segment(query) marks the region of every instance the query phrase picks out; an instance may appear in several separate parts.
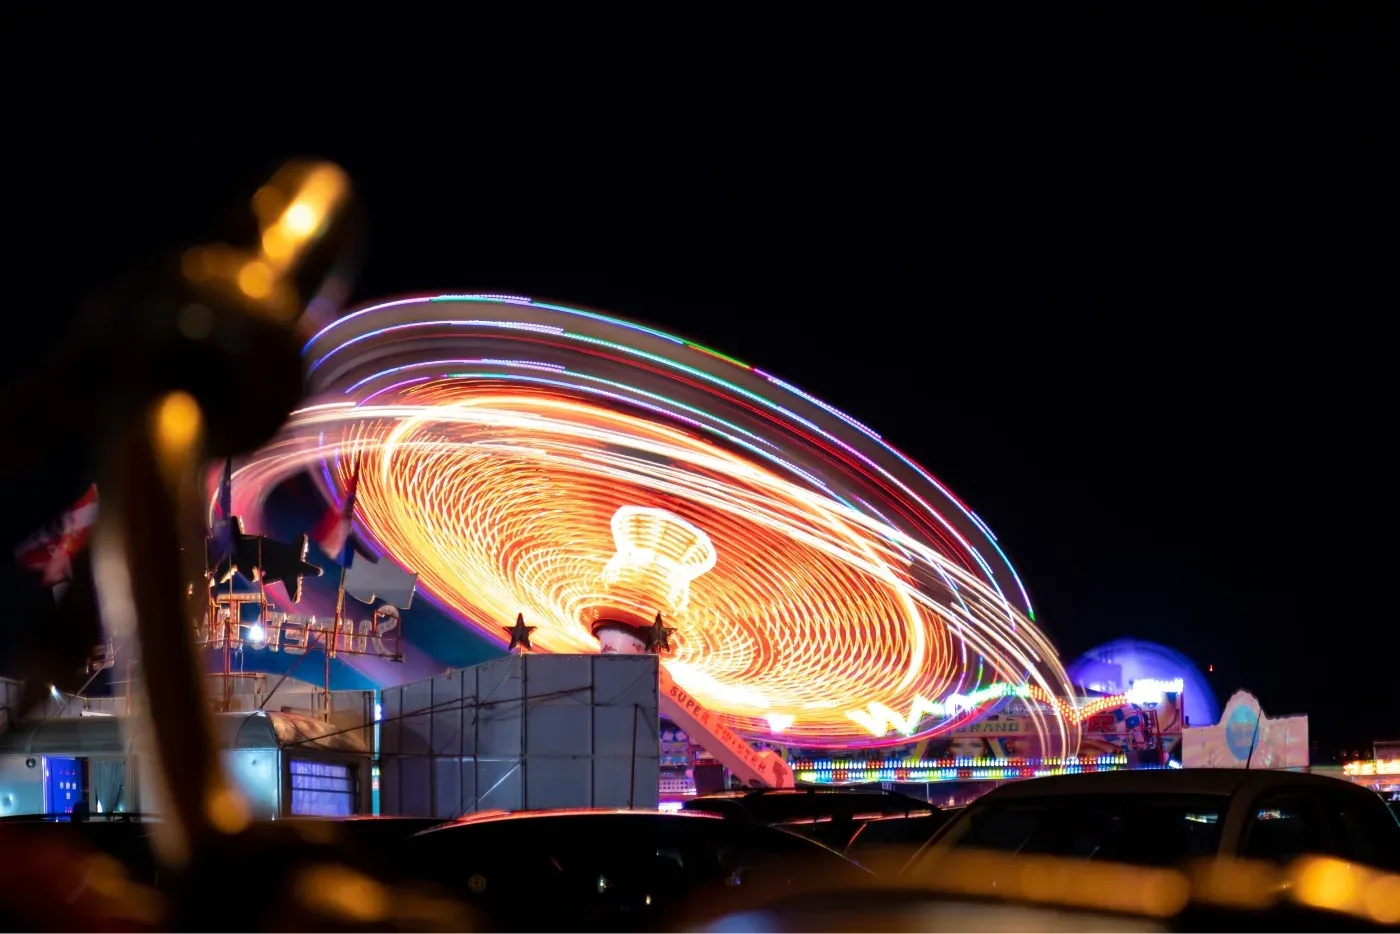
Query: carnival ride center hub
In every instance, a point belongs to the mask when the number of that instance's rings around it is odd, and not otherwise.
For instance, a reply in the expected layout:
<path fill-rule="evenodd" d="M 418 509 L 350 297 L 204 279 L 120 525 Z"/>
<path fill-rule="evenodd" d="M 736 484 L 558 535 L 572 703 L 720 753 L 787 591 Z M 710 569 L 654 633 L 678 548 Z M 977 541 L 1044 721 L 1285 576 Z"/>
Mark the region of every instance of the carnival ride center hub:
<path fill-rule="evenodd" d="M 311 398 L 271 444 L 238 470 L 244 515 L 256 516 L 267 494 L 279 481 L 308 468 L 337 500 L 359 463 L 356 524 L 375 548 L 415 573 L 430 594 L 485 637 L 501 641 L 501 626 L 523 612 L 538 651 L 596 653 L 595 621 L 626 616 L 644 626 L 659 612 L 675 631 L 661 660 L 674 681 L 751 738 L 828 747 L 889 743 L 950 730 L 971 697 L 1069 693 L 1055 650 L 1037 626 L 1020 582 L 985 524 L 928 473 L 861 424 L 773 376 L 663 332 L 587 311 L 505 296 L 449 296 L 389 302 L 352 313 L 323 330 L 307 346 Z M 1044 724 L 1052 745 L 1072 755 L 1072 729 L 1054 716 Z"/>

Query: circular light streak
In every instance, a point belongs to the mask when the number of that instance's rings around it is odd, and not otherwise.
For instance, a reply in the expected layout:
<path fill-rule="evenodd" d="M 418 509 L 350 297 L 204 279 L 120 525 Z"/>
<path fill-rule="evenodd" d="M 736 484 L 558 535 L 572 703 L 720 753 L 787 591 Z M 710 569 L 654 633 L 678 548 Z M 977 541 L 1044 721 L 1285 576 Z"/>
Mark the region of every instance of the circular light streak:
<path fill-rule="evenodd" d="M 869 428 L 776 377 L 676 336 L 597 313 L 509 296 L 472 295 L 405 299 L 364 308 L 328 326 L 306 345 L 311 403 L 297 412 L 277 439 L 238 470 L 239 511 L 255 517 L 268 490 L 305 468 L 338 500 L 359 457 L 356 527 L 375 548 L 420 575 L 420 587 L 486 638 L 504 642 L 500 627 L 523 611 L 538 649 L 553 652 L 597 652 L 591 625 L 602 616 L 649 623 L 659 611 L 676 631 L 662 661 L 675 681 L 747 736 L 825 747 L 890 744 L 945 731 L 974 713 L 966 699 L 990 704 L 1016 690 L 1055 698 L 1071 693 L 1054 649 L 1039 628 L 1020 580 L 985 523 L 932 476 Z M 1079 741 L 1075 716 L 1046 716 L 1046 748 L 1073 755 Z"/>

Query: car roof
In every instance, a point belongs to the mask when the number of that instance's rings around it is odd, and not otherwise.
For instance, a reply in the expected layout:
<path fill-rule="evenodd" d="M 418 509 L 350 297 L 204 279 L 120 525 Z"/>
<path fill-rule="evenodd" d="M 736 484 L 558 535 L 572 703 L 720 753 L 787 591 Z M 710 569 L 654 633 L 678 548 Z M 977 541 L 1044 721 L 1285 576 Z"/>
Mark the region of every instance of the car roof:
<path fill-rule="evenodd" d="M 1264 770 L 1191 768 L 1128 770 L 1039 777 L 1009 783 L 986 793 L 980 801 L 998 801 L 1062 795 L 1093 794 L 1174 794 L 1233 795 L 1242 789 L 1287 788 L 1318 788 L 1334 790 L 1355 790 L 1358 786 L 1340 779 L 1300 772 Z"/>
<path fill-rule="evenodd" d="M 275 823 L 300 823 L 353 824 L 357 823 L 383 825 L 398 823 L 444 823 L 446 818 L 438 818 L 397 815 L 367 815 L 362 814 L 344 816 L 298 815 L 276 818 Z"/>
<path fill-rule="evenodd" d="M 671 812 L 643 809 L 566 808 L 523 811 L 510 811 L 498 810 L 473 813 L 441 824 L 418 835 L 422 836 L 460 827 L 486 825 L 515 820 L 539 820 L 553 818 L 619 817 L 693 821 L 698 820 L 721 820 L 714 815 L 698 812 Z"/>
<path fill-rule="evenodd" d="M 713 801 L 718 800 L 741 801 L 756 801 L 765 798 L 780 798 L 798 795 L 809 797 L 911 798 L 914 802 L 919 799 L 899 791 L 891 791 L 887 788 L 864 786 L 843 786 L 837 787 L 804 786 L 797 788 L 751 788 L 747 791 L 713 791 L 707 794 L 698 794 L 689 801 Z"/>

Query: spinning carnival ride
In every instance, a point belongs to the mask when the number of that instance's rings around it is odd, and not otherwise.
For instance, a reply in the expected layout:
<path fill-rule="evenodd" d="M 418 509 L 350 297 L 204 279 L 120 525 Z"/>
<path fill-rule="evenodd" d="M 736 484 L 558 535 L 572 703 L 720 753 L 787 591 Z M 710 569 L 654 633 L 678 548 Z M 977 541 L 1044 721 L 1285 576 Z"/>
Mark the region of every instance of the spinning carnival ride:
<path fill-rule="evenodd" d="M 650 626 L 658 613 L 673 631 L 661 656 L 664 677 L 742 737 L 824 749 L 886 746 L 941 734 L 1010 696 L 1037 697 L 1042 746 L 1051 756 L 1076 753 L 1079 719 L 1057 701 L 1071 693 L 1055 650 L 1036 624 L 1024 588 L 987 526 L 930 474 L 860 423 L 778 378 L 673 335 L 600 314 L 510 296 L 468 295 L 394 300 L 349 314 L 315 335 L 305 347 L 310 398 L 274 442 L 237 470 L 241 514 L 254 517 L 275 484 L 306 469 L 339 501 L 359 460 L 356 530 L 372 547 L 420 575 L 420 587 L 485 637 L 505 643 L 503 627 L 523 612 L 536 651 L 596 653 L 599 625 Z"/>

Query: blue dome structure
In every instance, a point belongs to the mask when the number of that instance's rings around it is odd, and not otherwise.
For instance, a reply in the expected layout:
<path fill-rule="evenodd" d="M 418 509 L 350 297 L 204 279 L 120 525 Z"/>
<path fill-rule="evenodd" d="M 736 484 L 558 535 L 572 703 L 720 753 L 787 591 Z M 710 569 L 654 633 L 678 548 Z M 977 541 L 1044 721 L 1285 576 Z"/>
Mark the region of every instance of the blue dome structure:
<path fill-rule="evenodd" d="M 1207 680 L 1198 667 L 1182 653 L 1163 645 L 1125 637 L 1087 651 L 1067 668 L 1071 684 L 1094 692 L 1113 693 L 1126 690 L 1134 681 L 1145 678 L 1165 680 L 1182 679 L 1184 698 L 1183 711 L 1191 727 L 1214 725 L 1219 717 L 1219 706 Z"/>

